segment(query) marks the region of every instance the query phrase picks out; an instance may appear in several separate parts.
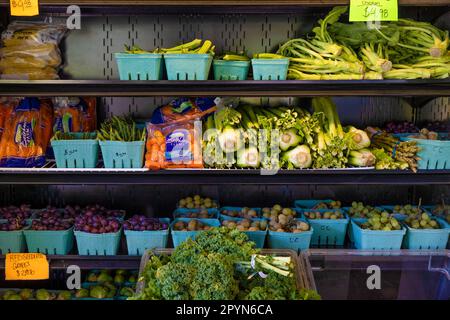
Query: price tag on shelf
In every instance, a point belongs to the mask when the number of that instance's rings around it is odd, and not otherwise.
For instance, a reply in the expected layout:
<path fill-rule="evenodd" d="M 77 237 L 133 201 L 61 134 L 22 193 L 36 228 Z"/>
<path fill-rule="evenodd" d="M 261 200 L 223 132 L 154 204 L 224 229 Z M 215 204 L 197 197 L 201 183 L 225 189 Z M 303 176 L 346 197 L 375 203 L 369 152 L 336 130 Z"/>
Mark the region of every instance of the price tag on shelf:
<path fill-rule="evenodd" d="M 5 263 L 5 280 L 44 280 L 49 279 L 49 264 L 45 255 L 38 253 L 10 253 L 6 254 Z"/>
<path fill-rule="evenodd" d="M 39 15 L 39 0 L 10 0 L 10 8 L 11 16 L 34 16 Z"/>
<path fill-rule="evenodd" d="M 350 0 L 350 21 L 364 21 L 368 22 L 379 21 L 398 21 L 398 0 Z"/>

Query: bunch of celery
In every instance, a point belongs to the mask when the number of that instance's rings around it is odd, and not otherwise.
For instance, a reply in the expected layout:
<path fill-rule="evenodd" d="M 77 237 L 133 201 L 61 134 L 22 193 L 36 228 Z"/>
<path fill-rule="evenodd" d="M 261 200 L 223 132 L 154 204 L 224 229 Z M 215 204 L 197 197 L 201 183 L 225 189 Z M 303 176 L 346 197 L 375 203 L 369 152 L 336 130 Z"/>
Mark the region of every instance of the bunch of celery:
<path fill-rule="evenodd" d="M 350 23 L 343 23 L 339 22 L 340 17 L 349 9 L 345 6 L 340 6 L 332 9 L 325 18 L 318 21 L 318 26 L 313 29 L 314 36 L 309 38 L 292 39 L 281 45 L 277 53 L 291 59 L 288 74 L 289 79 L 306 80 L 324 80 L 393 79 L 446 78 L 450 76 L 449 47 L 450 43 L 448 31 L 443 31 L 426 22 L 419 22 L 409 19 L 400 19 L 395 22 L 382 22 L 376 27 L 371 27 L 367 24 L 362 22 Z"/>
<path fill-rule="evenodd" d="M 395 22 L 381 22 L 379 27 L 371 28 L 365 23 L 352 23 L 346 24 L 338 22 L 329 25 L 328 32 L 337 43 L 349 46 L 359 51 L 361 55 L 366 55 L 365 51 L 368 44 L 373 47 L 371 51 L 376 53 L 382 60 L 377 60 L 382 64 L 384 59 L 392 63 L 391 69 L 386 67 L 390 65 L 385 63 L 381 70 L 375 70 L 383 73 L 383 79 L 392 79 L 445 78 L 449 77 L 450 71 L 449 53 L 448 49 L 450 44 L 448 31 L 444 31 L 426 22 L 420 22 L 409 19 L 400 19 Z M 369 69 L 373 70 L 373 64 L 371 60 L 363 59 Z M 377 49 L 373 50 L 376 45 Z"/>
<path fill-rule="evenodd" d="M 302 142 L 313 141 L 313 126 L 318 124 L 317 117 L 311 115 L 306 111 L 298 107 L 287 107 L 269 108 L 241 105 L 236 108 L 223 108 L 206 119 L 204 127 L 206 133 L 203 142 L 203 156 L 205 164 L 210 167 L 223 168 L 237 167 L 242 168 L 261 168 L 270 170 L 284 168 L 306 168 L 311 165 L 312 159 L 308 145 L 301 145 Z M 305 124 L 299 130 L 299 123 Z"/>
<path fill-rule="evenodd" d="M 323 20 L 319 20 L 319 26 L 313 29 L 315 36 L 311 39 L 292 39 L 281 45 L 277 53 L 290 58 L 290 64 L 288 72 L 289 79 L 316 80 L 333 80 L 356 79 L 381 79 L 381 75 L 376 72 L 371 72 L 365 73 L 364 65 L 353 49 L 342 44 L 338 44 L 328 33 L 328 26 L 337 22 L 340 16 L 347 11 L 347 7 L 335 7 Z"/>
<path fill-rule="evenodd" d="M 344 168 L 348 161 L 348 148 L 344 131 L 337 114 L 336 107 L 329 97 L 318 97 L 312 99 L 312 105 L 314 112 L 322 114 L 321 127 L 312 146 L 313 152 L 313 168 Z"/>

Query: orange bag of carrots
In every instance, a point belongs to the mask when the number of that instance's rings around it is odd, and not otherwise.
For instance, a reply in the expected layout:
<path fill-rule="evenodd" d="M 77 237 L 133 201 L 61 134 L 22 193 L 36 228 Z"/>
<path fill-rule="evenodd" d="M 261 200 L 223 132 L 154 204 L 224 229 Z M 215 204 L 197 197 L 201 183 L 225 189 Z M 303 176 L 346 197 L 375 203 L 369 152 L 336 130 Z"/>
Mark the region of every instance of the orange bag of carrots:
<path fill-rule="evenodd" d="M 151 123 L 147 123 L 147 137 L 145 161 L 145 166 L 153 170 L 168 168 L 203 168 L 201 139 L 202 133 L 202 125 L 201 118 L 213 112 L 217 109 L 213 98 L 182 98 L 174 99 L 169 103 L 156 109 L 153 113 Z"/>
<path fill-rule="evenodd" d="M 12 111 L 14 107 L 17 103 L 18 99 L 15 100 L 6 98 L 1 98 L 0 101 L 0 142 L 3 132 L 4 132 L 6 123 L 9 118 Z"/>
<path fill-rule="evenodd" d="M 59 131 L 67 133 L 70 132 L 92 132 L 96 130 L 96 98 L 62 97 L 53 97 L 54 115 L 54 122 L 53 131 L 55 132 Z"/>
<path fill-rule="evenodd" d="M 201 142 L 202 128 L 202 124 L 201 120 L 190 119 L 190 120 L 166 124 L 147 124 L 148 136 L 146 144 L 145 166 L 150 169 L 155 170 L 167 168 L 203 168 Z"/>
<path fill-rule="evenodd" d="M 19 100 L 6 120 L 4 130 L 0 142 L 0 166 L 7 167 L 38 167 L 45 165 L 45 153 L 52 134 L 52 107 L 51 100 L 45 99 L 41 100 L 37 98 L 25 98 Z"/>

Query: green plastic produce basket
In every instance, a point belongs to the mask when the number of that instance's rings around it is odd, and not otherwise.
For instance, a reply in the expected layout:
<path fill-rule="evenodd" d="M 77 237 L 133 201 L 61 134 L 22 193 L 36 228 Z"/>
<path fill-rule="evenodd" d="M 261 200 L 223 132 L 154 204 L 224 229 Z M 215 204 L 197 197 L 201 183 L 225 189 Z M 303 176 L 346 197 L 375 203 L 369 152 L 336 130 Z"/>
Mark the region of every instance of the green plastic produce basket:
<path fill-rule="evenodd" d="M 144 151 L 145 147 L 145 142 L 143 141 L 123 142 L 117 141 L 101 141 L 99 142 L 101 149 L 105 168 L 142 168 L 143 164 Z"/>
<path fill-rule="evenodd" d="M 333 212 L 340 210 L 344 215 L 345 219 L 310 219 L 306 216 L 302 217 L 307 220 L 310 225 L 312 226 L 314 231 L 311 240 L 311 244 L 319 246 L 321 245 L 332 246 L 343 246 L 344 244 L 347 228 L 348 224 L 350 220 L 347 216 L 342 209 L 306 209 L 302 212 L 310 212 L 310 211 L 323 213 L 332 211 Z"/>
<path fill-rule="evenodd" d="M 407 249 L 422 250 L 430 250 L 445 249 L 447 245 L 449 238 L 450 229 L 446 228 L 447 227 L 446 222 L 439 218 L 434 218 L 438 222 L 442 229 L 416 229 L 410 228 L 405 222 L 405 226 L 407 230 L 406 235 L 403 242 L 403 247 Z"/>
<path fill-rule="evenodd" d="M 217 219 L 199 219 L 181 218 L 177 218 L 172 222 L 171 227 L 171 231 L 173 243 L 174 247 L 176 247 L 188 239 L 191 238 L 193 239 L 200 231 L 175 231 L 173 228 L 174 224 L 179 221 L 188 222 L 191 220 L 197 220 L 206 225 L 213 227 L 220 227 L 220 221 Z"/>
<path fill-rule="evenodd" d="M 164 54 L 164 57 L 168 80 L 208 80 L 209 73 L 211 66 L 213 58 L 210 54 Z"/>
<path fill-rule="evenodd" d="M 167 223 L 168 226 L 166 230 L 148 231 L 144 231 L 124 230 L 124 232 L 126 239 L 128 251 L 128 255 L 142 255 L 147 249 L 160 248 L 166 248 L 168 240 L 170 219 L 168 218 L 160 218 L 159 220 L 164 223 Z"/>
<path fill-rule="evenodd" d="M 91 132 L 92 139 L 55 140 L 51 141 L 55 157 L 55 160 L 58 168 L 95 168 L 98 161 L 99 145 L 97 140 L 95 140 L 96 134 Z M 75 138 L 79 137 L 85 133 L 71 133 Z"/>
<path fill-rule="evenodd" d="M 214 78 L 216 80 L 246 80 L 248 75 L 250 65 L 250 61 L 234 61 L 218 60 L 214 60 L 213 64 Z"/>
<path fill-rule="evenodd" d="M 28 229 L 24 231 L 26 241 L 28 248 L 28 252 L 37 252 L 45 254 L 56 255 L 66 255 L 72 250 L 74 241 L 73 227 L 63 231 L 50 231 L 45 230 L 41 231 Z"/>
<path fill-rule="evenodd" d="M 79 255 L 116 255 L 119 247 L 121 235 L 121 229 L 115 233 L 111 233 L 95 234 L 79 231 L 74 231 L 75 236 L 77 244 L 78 250 Z"/>
<path fill-rule="evenodd" d="M 252 59 L 253 77 L 254 80 L 286 80 L 289 63 L 289 59 Z"/>
<path fill-rule="evenodd" d="M 311 240 L 314 230 L 314 228 L 310 225 L 310 230 L 298 233 L 284 232 L 278 232 L 270 230 L 268 232 L 268 242 L 269 248 L 274 249 L 289 249 L 297 251 L 302 250 L 308 249 L 310 246 Z M 302 219 L 296 219 L 302 221 L 307 222 L 306 220 Z"/>
<path fill-rule="evenodd" d="M 161 80 L 163 73 L 163 63 L 162 54 L 151 53 L 141 54 L 115 53 L 115 58 L 117 63 L 119 75 L 120 80 Z"/>
<path fill-rule="evenodd" d="M 353 220 L 351 221 L 353 230 L 354 244 L 357 249 L 370 250 L 399 250 L 401 247 L 403 238 L 406 232 L 406 230 L 403 226 L 401 230 L 381 231 L 383 230 L 367 230 L 363 229 Z M 368 219 L 364 219 L 365 222 Z"/>
<path fill-rule="evenodd" d="M 400 139 L 403 141 L 417 141 L 417 146 L 421 149 L 417 155 L 420 159 L 418 162 L 418 169 L 429 170 L 435 170 L 450 169 L 450 140 L 431 140 L 419 139 L 404 137 Z M 445 136 L 441 133 L 438 137 L 442 138 Z"/>
<path fill-rule="evenodd" d="M 17 231 L 0 231 L 0 254 L 5 255 L 3 254 L 10 253 L 22 253 L 26 252 L 26 243 L 24 235 L 23 230 L 19 230 Z"/>

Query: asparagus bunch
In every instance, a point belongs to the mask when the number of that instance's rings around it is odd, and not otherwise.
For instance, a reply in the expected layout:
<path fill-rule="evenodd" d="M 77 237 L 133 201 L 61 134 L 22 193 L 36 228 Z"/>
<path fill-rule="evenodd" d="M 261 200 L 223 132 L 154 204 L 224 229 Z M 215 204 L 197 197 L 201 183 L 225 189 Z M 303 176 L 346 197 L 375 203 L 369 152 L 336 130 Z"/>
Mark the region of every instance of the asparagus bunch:
<path fill-rule="evenodd" d="M 413 172 L 417 172 L 417 161 L 421 159 L 416 155 L 420 150 L 415 141 L 401 141 L 397 138 L 386 132 L 381 132 L 374 128 L 368 127 L 366 130 L 371 138 L 371 145 L 375 148 L 381 148 L 385 150 L 393 159 L 402 162 L 407 163 L 409 167 Z"/>

